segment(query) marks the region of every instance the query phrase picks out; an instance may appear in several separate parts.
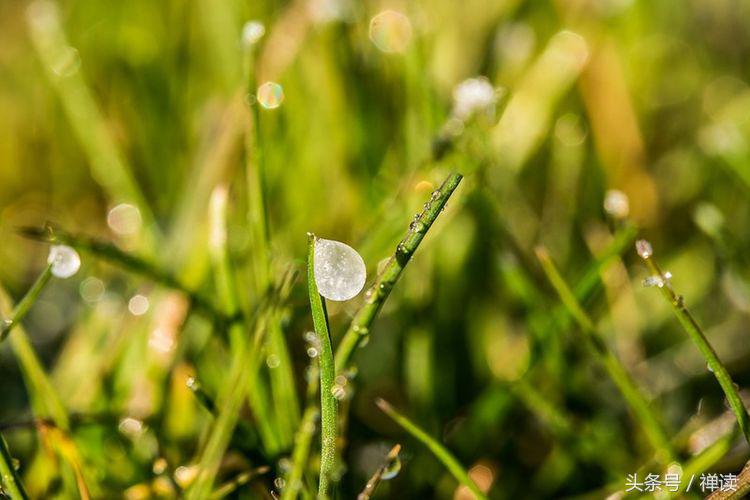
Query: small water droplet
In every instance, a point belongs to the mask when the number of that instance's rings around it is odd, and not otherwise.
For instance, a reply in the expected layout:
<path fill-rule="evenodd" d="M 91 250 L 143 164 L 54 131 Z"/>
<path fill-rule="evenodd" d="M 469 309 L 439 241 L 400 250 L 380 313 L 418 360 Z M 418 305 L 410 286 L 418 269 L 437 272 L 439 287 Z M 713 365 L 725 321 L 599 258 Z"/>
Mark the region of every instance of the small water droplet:
<path fill-rule="evenodd" d="M 626 194 L 619 190 L 613 189 L 607 191 L 605 195 L 604 204 L 603 202 L 604 209 L 610 216 L 616 219 L 623 219 L 627 217 L 629 213 L 629 200 Z"/>
<path fill-rule="evenodd" d="M 260 105 L 267 109 L 275 109 L 279 107 L 284 100 L 284 94 L 282 86 L 277 83 L 268 81 L 260 86 L 257 91 L 257 100 Z"/>
<path fill-rule="evenodd" d="M 307 355 L 311 358 L 315 358 L 318 356 L 318 352 L 317 348 L 313 347 L 308 347 L 306 353 L 307 351 Z"/>
<path fill-rule="evenodd" d="M 441 196 L 441 192 L 438 190 L 436 190 L 432 192 L 431 196 L 431 200 L 432 202 L 437 201 L 437 199 Z"/>
<path fill-rule="evenodd" d="M 412 27 L 409 18 L 402 13 L 391 10 L 385 10 L 372 18 L 369 29 L 369 38 L 378 49 L 387 53 L 394 53 L 403 52 L 410 42 L 412 35 Z"/>
<path fill-rule="evenodd" d="M 334 398 L 338 400 L 343 400 L 346 395 L 346 389 L 340 385 L 336 384 L 331 388 L 331 392 Z"/>
<path fill-rule="evenodd" d="M 424 231 L 425 227 L 425 226 L 422 222 L 418 221 L 415 221 L 410 224 L 410 229 L 412 232 L 419 233 Z"/>
<path fill-rule="evenodd" d="M 278 465 L 279 470 L 284 472 L 289 471 L 292 467 L 292 462 L 288 457 L 284 457 L 280 459 L 279 458 Z"/>
<path fill-rule="evenodd" d="M 641 258 L 646 259 L 650 258 L 653 254 L 653 249 L 651 245 L 647 240 L 642 239 L 635 242 L 636 250 L 638 254 Z"/>
<path fill-rule="evenodd" d="M 128 303 L 128 308 L 129 312 L 135 316 L 140 316 L 144 314 L 149 310 L 150 304 L 148 298 L 141 294 L 137 294 L 130 299 Z"/>
<path fill-rule="evenodd" d="M 369 334 L 369 328 L 362 326 L 358 325 L 354 325 L 352 329 L 354 332 L 360 335 L 365 335 Z"/>
<path fill-rule="evenodd" d="M 709 364 L 707 364 L 707 370 L 712 373 L 714 372 L 714 371 L 711 365 Z"/>
<path fill-rule="evenodd" d="M 431 202 L 425 202 L 423 205 L 423 210 L 426 211 L 430 210 L 431 206 Z"/>
<path fill-rule="evenodd" d="M 329 300 L 340 301 L 346 301 L 357 295 L 363 289 L 366 279 L 366 267 L 363 259 L 352 247 L 337 241 L 322 239 L 317 239 L 315 243 L 314 256 L 314 266 L 315 280 L 320 294 Z"/>
<path fill-rule="evenodd" d="M 282 477 L 278 477 L 274 479 L 274 485 L 276 489 L 281 490 L 285 487 L 286 482 L 285 481 Z"/>
<path fill-rule="evenodd" d="M 664 286 L 664 280 L 659 276 L 650 276 L 643 280 L 643 286 L 646 287 L 658 287 L 660 288 Z"/>
<path fill-rule="evenodd" d="M 317 341 L 317 336 L 315 332 L 313 331 L 308 331 L 304 333 L 304 339 L 309 343 L 316 343 Z"/>
<path fill-rule="evenodd" d="M 80 257 L 74 249 L 65 245 L 52 245 L 46 262 L 51 265 L 51 272 L 56 277 L 65 279 L 74 275 L 79 269 L 81 264 Z"/>
<path fill-rule="evenodd" d="M 81 59 L 78 50 L 73 47 L 68 46 L 60 49 L 58 53 L 55 55 L 55 59 L 51 66 L 51 70 L 57 75 L 63 78 L 71 76 L 78 72 L 81 65 Z"/>
<path fill-rule="evenodd" d="M 266 357 L 266 364 L 269 368 L 273 369 L 278 367 L 280 364 L 280 360 L 279 356 L 275 354 L 272 354 Z"/>
<path fill-rule="evenodd" d="M 390 480 L 396 477 L 401 469 L 401 461 L 398 454 L 393 460 L 389 461 L 383 472 L 381 476 L 382 480 Z"/>

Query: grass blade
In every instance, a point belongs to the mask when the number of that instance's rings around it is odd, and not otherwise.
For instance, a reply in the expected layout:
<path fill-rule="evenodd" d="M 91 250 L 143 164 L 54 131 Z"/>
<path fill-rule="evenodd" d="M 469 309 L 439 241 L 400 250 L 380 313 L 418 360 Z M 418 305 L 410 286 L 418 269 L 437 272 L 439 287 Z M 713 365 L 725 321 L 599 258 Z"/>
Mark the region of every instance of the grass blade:
<path fill-rule="evenodd" d="M 395 253 L 389 260 L 376 280 L 366 293 L 365 303 L 356 314 L 337 349 L 335 358 L 337 373 L 342 372 L 348 365 L 356 347 L 360 342 L 362 337 L 368 335 L 374 320 L 401 274 L 423 239 L 441 212 L 462 179 L 462 175 L 458 173 L 451 173 L 437 190 L 433 192 L 429 201 L 425 203 L 424 209 L 413 221 L 408 232 L 398 245 Z"/>
<path fill-rule="evenodd" d="M 13 464 L 13 460 L 4 438 L 0 434 L 0 482 L 1 490 L 5 491 L 10 496 L 11 500 L 26 500 L 28 496 L 20 479 L 17 474 Z"/>
<path fill-rule="evenodd" d="M 652 273 L 664 298 L 669 302 L 680 324 L 697 347 L 706 361 L 708 368 L 715 376 L 725 394 L 728 402 L 737 419 L 740 429 L 746 439 L 750 444 L 750 418 L 736 387 L 727 370 L 724 366 L 699 325 L 685 304 L 683 296 L 675 294 L 670 282 L 670 276 L 664 273 L 653 258 L 653 251 L 650 243 L 644 240 L 639 240 L 636 245 L 639 256 L 644 260 Z"/>
<path fill-rule="evenodd" d="M 11 318 L 6 320 L 0 333 L 0 342 L 2 342 L 9 334 L 13 328 L 23 320 L 52 276 L 51 271 L 51 265 L 47 265 L 43 271 L 29 290 L 16 307 Z"/>
<path fill-rule="evenodd" d="M 316 238 L 313 234 L 309 234 L 308 255 L 308 290 L 314 327 L 320 346 L 319 361 L 320 367 L 321 443 L 321 457 L 319 487 L 318 498 L 327 498 L 331 497 L 332 481 L 332 476 L 336 466 L 337 403 L 332 391 L 334 383 L 335 371 L 334 359 L 326 309 L 324 300 L 318 292 L 314 274 L 314 261 Z"/>
<path fill-rule="evenodd" d="M 550 258 L 548 252 L 542 247 L 538 247 L 536 251 L 538 258 L 547 277 L 563 303 L 579 326 L 587 345 L 604 367 L 608 374 L 619 390 L 658 456 L 661 462 L 665 463 L 673 457 L 668 438 L 658 419 L 652 410 L 649 402 L 637 386 L 627 371 L 601 338 L 599 333 L 593 322 L 586 313 Z"/>
<path fill-rule="evenodd" d="M 366 484 L 362 492 L 358 495 L 357 500 L 369 500 L 375 492 L 388 468 L 394 461 L 398 460 L 398 457 L 401 447 L 398 443 L 389 452 L 383 464 L 376 471 Z"/>
<path fill-rule="evenodd" d="M 441 444 L 434 438 L 428 434 L 407 418 L 392 407 L 389 403 L 382 399 L 377 399 L 376 403 L 378 407 L 414 438 L 423 443 L 460 483 L 468 487 L 477 499 L 487 499 L 487 497 L 479 488 L 469 476 L 467 472 L 454 456 Z"/>

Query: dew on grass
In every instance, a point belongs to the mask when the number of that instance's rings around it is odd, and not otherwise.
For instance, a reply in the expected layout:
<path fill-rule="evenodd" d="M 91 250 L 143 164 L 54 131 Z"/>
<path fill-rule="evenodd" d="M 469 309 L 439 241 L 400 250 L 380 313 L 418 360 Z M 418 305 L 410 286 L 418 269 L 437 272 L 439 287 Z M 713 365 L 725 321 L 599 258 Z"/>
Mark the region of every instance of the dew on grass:
<path fill-rule="evenodd" d="M 184 489 L 188 487 L 196 478 L 198 474 L 199 470 L 198 466 L 193 464 L 193 465 L 182 466 L 178 466 L 174 473 L 174 479 L 178 486 Z"/>
<path fill-rule="evenodd" d="M 51 69 L 56 75 L 63 78 L 71 76 L 78 72 L 81 65 L 81 61 L 79 51 L 73 47 L 69 46 L 62 47 L 56 55 L 54 61 L 52 62 Z"/>
<path fill-rule="evenodd" d="M 653 249 L 650 243 L 647 240 L 641 239 L 635 242 L 636 251 L 641 258 L 646 259 L 650 258 L 653 254 Z"/>
<path fill-rule="evenodd" d="M 145 295 L 137 294 L 130 298 L 128 304 L 128 308 L 129 312 L 135 316 L 140 316 L 146 313 L 150 306 L 149 300 Z"/>
<path fill-rule="evenodd" d="M 327 299 L 335 301 L 345 301 L 354 297 L 363 289 L 366 278 L 366 267 L 363 259 L 352 247 L 337 241 L 322 239 L 316 239 L 314 253 L 314 268 L 315 280 L 320 294 Z"/>
<path fill-rule="evenodd" d="M 660 276 L 651 276 L 643 279 L 643 286 L 648 288 L 649 287 L 658 287 L 660 288 L 664 286 L 664 279 Z"/>
<path fill-rule="evenodd" d="M 286 483 L 285 480 L 281 477 L 278 477 L 274 479 L 274 485 L 277 490 L 281 490 L 285 487 Z"/>
<path fill-rule="evenodd" d="M 52 245 L 46 262 L 51 265 L 51 272 L 56 277 L 65 279 L 71 277 L 79 270 L 81 263 L 80 257 L 74 249 L 65 245 Z"/>
<path fill-rule="evenodd" d="M 282 86 L 277 83 L 268 81 L 260 86 L 257 91 L 257 102 L 263 107 L 267 109 L 275 109 L 279 107 L 284 100 L 284 94 Z"/>
<path fill-rule="evenodd" d="M 394 478 L 398 475 L 400 471 L 402 466 L 400 458 L 397 453 L 388 463 L 383 470 L 381 477 L 382 480 L 390 480 Z"/>
<path fill-rule="evenodd" d="M 261 22 L 256 20 L 252 20 L 245 23 L 242 29 L 242 33 L 241 38 L 243 47 L 247 49 L 256 44 L 265 34 L 265 25 Z"/>
<path fill-rule="evenodd" d="M 307 351 L 307 355 L 311 358 L 316 358 L 318 355 L 318 349 L 314 347 L 308 347 L 306 353 Z"/>
<path fill-rule="evenodd" d="M 346 395 L 346 390 L 343 386 L 336 384 L 331 388 L 331 392 L 333 396 L 336 400 L 343 400 Z"/>
<path fill-rule="evenodd" d="M 279 365 L 280 367 L 280 360 L 279 356 L 275 354 L 270 354 L 266 359 L 266 364 L 269 368 L 273 369 L 278 367 Z"/>
<path fill-rule="evenodd" d="M 409 18 L 402 13 L 391 10 L 384 10 L 371 19 L 369 31 L 369 38 L 378 49 L 387 53 L 396 53 L 403 52 L 410 42 L 412 35 L 412 27 Z"/>

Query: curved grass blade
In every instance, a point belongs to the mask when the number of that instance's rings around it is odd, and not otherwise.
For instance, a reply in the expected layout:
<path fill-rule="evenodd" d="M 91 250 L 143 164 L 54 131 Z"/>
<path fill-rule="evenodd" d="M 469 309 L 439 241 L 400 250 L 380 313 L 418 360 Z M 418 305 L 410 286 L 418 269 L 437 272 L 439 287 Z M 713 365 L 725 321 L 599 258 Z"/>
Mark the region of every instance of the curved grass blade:
<path fill-rule="evenodd" d="M 665 463 L 673 458 L 673 453 L 666 434 L 646 398 L 618 359 L 602 339 L 596 327 L 582 307 L 554 264 L 545 248 L 537 247 L 536 252 L 543 269 L 553 287 L 563 303 L 579 326 L 587 346 L 602 364 L 610 377 L 619 390 L 658 456 L 661 463 Z"/>
<path fill-rule="evenodd" d="M 29 498 L 24 487 L 13 466 L 13 460 L 4 438 L 0 434 L 0 482 L 1 490 L 6 492 L 10 496 L 11 500 L 25 500 Z"/>
<path fill-rule="evenodd" d="M 737 419 L 740 429 L 748 443 L 750 443 L 750 417 L 746 408 L 730 375 L 706 337 L 703 331 L 685 304 L 683 296 L 675 294 L 670 282 L 670 276 L 664 273 L 654 259 L 651 244 L 643 240 L 639 240 L 636 245 L 639 256 L 644 260 L 652 273 L 664 298 L 672 307 L 674 313 L 681 325 L 698 349 L 706 361 L 708 368 L 714 375 L 725 394 L 728 402 Z"/>
<path fill-rule="evenodd" d="M 314 260 L 316 237 L 312 234 L 308 234 L 308 290 L 314 327 L 320 346 L 319 360 L 320 366 L 320 395 L 321 417 L 321 454 L 320 473 L 318 497 L 323 499 L 331 497 L 333 471 L 336 466 L 337 403 L 332 391 L 335 377 L 335 366 L 327 314 L 324 300 L 318 291 L 314 273 Z"/>
<path fill-rule="evenodd" d="M 407 233 L 398 245 L 395 253 L 389 260 L 376 280 L 366 293 L 364 304 L 355 315 L 348 329 L 338 347 L 335 355 L 337 373 L 341 373 L 348 365 L 356 347 L 360 342 L 362 337 L 368 335 L 374 320 L 401 274 L 426 234 L 442 211 L 445 205 L 461 181 L 462 175 L 458 173 L 451 173 L 437 190 L 433 192 L 430 199 L 425 203 L 423 211 L 413 220 Z"/>
<path fill-rule="evenodd" d="M 376 399 L 377 406 L 409 434 L 416 439 L 425 445 L 456 479 L 460 483 L 470 489 L 477 499 L 484 500 L 488 498 L 479 488 L 469 476 L 467 472 L 454 456 L 441 444 L 434 438 L 428 434 L 406 417 L 393 408 L 389 403 L 382 399 Z"/>
<path fill-rule="evenodd" d="M 52 276 L 51 271 L 51 265 L 47 265 L 35 282 L 13 311 L 12 317 L 4 322 L 2 330 L 0 330 L 0 342 L 2 342 L 9 334 L 13 328 L 23 320 Z"/>

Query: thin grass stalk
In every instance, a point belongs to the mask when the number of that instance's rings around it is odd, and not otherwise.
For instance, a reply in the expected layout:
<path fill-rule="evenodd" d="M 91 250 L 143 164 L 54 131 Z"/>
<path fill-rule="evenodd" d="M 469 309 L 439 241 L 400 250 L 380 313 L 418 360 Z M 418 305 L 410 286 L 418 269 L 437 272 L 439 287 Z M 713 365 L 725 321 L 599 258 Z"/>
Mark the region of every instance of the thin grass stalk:
<path fill-rule="evenodd" d="M 315 423 L 320 413 L 316 400 L 318 393 L 319 367 L 316 358 L 312 358 L 308 375 L 307 398 L 308 402 L 295 437 L 295 442 L 291 457 L 292 465 L 285 481 L 285 486 L 282 492 L 281 500 L 292 500 L 296 499 L 302 487 L 303 476 L 308 462 L 311 445 L 316 427 Z"/>
<path fill-rule="evenodd" d="M 346 369 L 357 346 L 370 333 L 370 329 L 377 315 L 403 271 L 427 233 L 441 212 L 462 179 L 462 175 L 458 173 L 451 173 L 444 181 L 440 187 L 432 193 L 430 200 L 425 203 L 423 211 L 415 217 L 411 224 L 408 232 L 398 245 L 395 253 L 389 260 L 373 284 L 365 294 L 365 302 L 353 318 L 349 327 L 339 345 L 335 355 L 337 373 L 341 374 Z"/>
<path fill-rule="evenodd" d="M 254 102 L 250 109 L 250 121 L 246 134 L 246 172 L 249 204 L 248 220 L 255 245 L 255 250 L 250 257 L 252 262 L 256 281 L 256 289 L 259 293 L 267 288 L 271 280 L 272 269 L 271 264 L 270 234 L 266 196 L 265 158 L 263 149 L 262 124 L 259 102 Z M 294 376 L 290 354 L 281 324 L 281 317 L 278 315 L 270 321 L 267 341 L 268 355 L 278 357 L 278 364 L 269 372 L 277 426 L 282 447 L 292 446 L 294 432 L 300 421 L 300 404 L 295 389 Z M 255 95 L 257 89 L 256 66 L 257 47 L 253 46 L 248 49 L 247 60 L 247 90 L 250 95 Z"/>
<path fill-rule="evenodd" d="M 5 492 L 9 495 L 11 500 L 25 500 L 29 498 L 22 483 L 13 465 L 13 459 L 6 443 L 2 435 L 0 435 L 0 482 L 1 490 Z"/>
<path fill-rule="evenodd" d="M 385 473 L 392 463 L 397 460 L 401 447 L 398 443 L 388 453 L 383 464 L 379 467 L 367 482 L 362 492 L 358 495 L 357 500 L 369 500 L 375 493 Z"/>
<path fill-rule="evenodd" d="M 593 322 L 586 313 L 550 258 L 548 252 L 541 246 L 536 249 L 537 256 L 547 277 L 563 303 L 579 326 L 587 345 L 597 359 L 601 362 L 608 374 L 619 390 L 650 443 L 659 457 L 660 462 L 664 463 L 672 459 L 674 455 L 663 427 L 654 413 L 648 400 L 635 383 L 630 375 L 618 359 L 605 343 Z"/>
<path fill-rule="evenodd" d="M 393 408 L 389 403 L 382 399 L 376 400 L 377 406 L 409 434 L 426 446 L 454 477 L 458 482 L 464 485 L 480 500 L 485 500 L 488 498 L 470 477 L 468 473 L 456 458 L 439 442 L 406 417 Z"/>
<path fill-rule="evenodd" d="M 745 498 L 750 494 L 750 462 L 748 462 L 737 477 L 737 488 L 733 491 L 717 491 L 711 494 L 706 500 L 739 500 Z"/>
<path fill-rule="evenodd" d="M 736 418 L 742 433 L 750 445 L 750 416 L 728 371 L 721 361 L 706 337 L 703 331 L 685 304 L 684 297 L 675 293 L 670 282 L 670 277 L 664 273 L 654 259 L 651 245 L 644 240 L 639 240 L 636 244 L 639 256 L 645 261 L 663 296 L 671 306 L 674 313 L 681 325 L 698 349 L 706 361 L 708 369 L 712 372 L 719 383 Z"/>
<path fill-rule="evenodd" d="M 314 260 L 316 237 L 312 234 L 308 235 L 308 290 L 311 307 L 314 328 L 319 342 L 321 427 L 321 458 L 318 497 L 326 499 L 331 497 L 333 485 L 333 477 L 336 466 L 337 406 L 337 401 L 333 393 L 335 374 L 334 358 L 324 298 L 319 294 L 314 273 Z"/>
<path fill-rule="evenodd" d="M 71 57 L 71 52 L 76 50 L 69 45 L 60 20 L 59 9 L 54 1 L 38 0 L 28 5 L 27 17 L 32 44 L 45 69 L 48 79 L 58 96 L 69 122 L 87 157 L 92 176 L 104 189 L 112 203 L 129 202 L 137 207 L 144 223 L 138 243 L 139 249 L 149 256 L 153 255 L 160 237 L 156 228 L 155 218 L 134 176 L 133 171 L 113 138 L 88 86 L 78 68 L 59 68 L 64 60 Z"/>
<path fill-rule="evenodd" d="M 4 322 L 2 330 L 0 330 L 0 342 L 2 342 L 9 334 L 13 328 L 23 320 L 33 305 L 52 276 L 51 269 L 52 266 L 48 264 L 32 286 L 14 309 L 12 317 Z"/>

